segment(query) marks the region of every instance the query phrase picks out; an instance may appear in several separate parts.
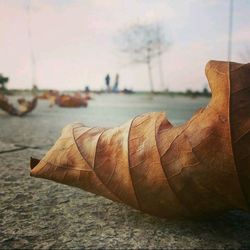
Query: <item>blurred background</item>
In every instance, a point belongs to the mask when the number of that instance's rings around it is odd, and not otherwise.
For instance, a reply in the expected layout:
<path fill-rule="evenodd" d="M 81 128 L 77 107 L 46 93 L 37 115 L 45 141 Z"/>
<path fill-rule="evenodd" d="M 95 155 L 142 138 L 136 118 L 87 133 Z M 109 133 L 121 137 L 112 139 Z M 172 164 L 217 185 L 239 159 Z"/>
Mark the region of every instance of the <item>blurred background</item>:
<path fill-rule="evenodd" d="M 180 0 L 110 0 L 104 1 L 88 0 L 0 0 L 0 73 L 9 77 L 8 88 L 29 89 L 35 84 L 40 89 L 75 90 L 81 90 L 88 86 L 90 90 L 98 90 L 105 89 L 105 78 L 109 73 L 111 86 L 115 83 L 116 75 L 119 75 L 119 89 L 130 89 L 136 91 L 147 91 L 151 89 L 146 59 L 139 61 L 142 51 L 135 51 L 139 45 L 145 49 L 149 45 L 147 29 L 151 29 L 152 42 L 151 71 L 154 91 L 184 91 L 188 89 L 202 91 L 207 82 L 204 73 L 204 66 L 208 60 L 230 60 L 240 62 L 246 62 L 250 60 L 250 1 L 246 0 L 188 0 L 184 1 Z M 154 43 L 158 38 L 158 44 Z"/>

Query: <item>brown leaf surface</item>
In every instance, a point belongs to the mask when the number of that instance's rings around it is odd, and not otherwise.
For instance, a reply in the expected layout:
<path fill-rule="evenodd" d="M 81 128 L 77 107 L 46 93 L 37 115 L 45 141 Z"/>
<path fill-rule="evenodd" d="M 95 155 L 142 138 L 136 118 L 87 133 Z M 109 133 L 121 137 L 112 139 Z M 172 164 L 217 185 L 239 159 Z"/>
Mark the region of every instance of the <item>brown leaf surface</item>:
<path fill-rule="evenodd" d="M 18 116 L 21 117 L 29 113 L 35 109 L 37 104 L 37 97 L 35 97 L 30 101 L 25 100 L 24 98 L 18 99 L 19 107 L 20 108 L 16 108 L 11 104 L 9 103 L 8 98 L 3 95 L 0 94 L 0 108 L 9 114 L 14 116 Z"/>
<path fill-rule="evenodd" d="M 191 119 L 181 126 L 173 127 L 165 117 L 164 113 L 149 113 L 137 117 L 122 126 L 112 129 L 88 128 L 81 124 L 68 125 L 63 131 L 61 136 L 56 143 L 40 162 L 33 158 L 31 162 L 31 176 L 49 179 L 65 184 L 79 187 L 83 189 L 103 196 L 115 201 L 122 202 L 152 215 L 169 218 L 191 216 L 197 216 L 222 212 L 231 209 L 240 209 L 249 210 L 250 204 L 250 87 L 250 64 L 245 65 L 234 63 L 211 61 L 206 66 L 206 73 L 212 92 L 212 99 L 207 107 L 198 111 Z"/>
<path fill-rule="evenodd" d="M 88 103 L 86 98 L 79 95 L 72 96 L 70 95 L 60 95 L 56 97 L 55 102 L 58 106 L 63 107 L 87 107 Z"/>

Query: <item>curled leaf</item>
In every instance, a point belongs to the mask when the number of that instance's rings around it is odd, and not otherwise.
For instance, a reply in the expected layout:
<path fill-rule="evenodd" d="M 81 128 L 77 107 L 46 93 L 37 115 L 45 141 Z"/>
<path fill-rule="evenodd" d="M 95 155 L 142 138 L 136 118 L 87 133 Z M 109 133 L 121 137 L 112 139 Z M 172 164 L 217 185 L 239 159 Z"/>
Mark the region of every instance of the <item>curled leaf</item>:
<path fill-rule="evenodd" d="M 3 95 L 0 95 L 0 108 L 5 111 L 9 114 L 15 116 L 19 116 L 21 117 L 29 113 L 35 109 L 37 104 L 37 97 L 35 97 L 30 101 L 25 100 L 27 99 L 22 98 L 18 99 L 19 107 L 20 108 L 16 108 L 11 104 L 9 103 L 8 98 Z"/>
<path fill-rule="evenodd" d="M 59 95 L 55 100 L 55 102 L 58 106 L 63 107 L 87 107 L 87 99 L 79 94 L 78 96 L 77 94 L 73 96 L 69 95 Z"/>
<path fill-rule="evenodd" d="M 99 128 L 89 128 L 80 123 L 69 125 L 63 129 L 62 134 L 50 151 L 41 160 L 31 159 L 31 176 L 49 179 L 65 184 L 78 187 L 90 192 L 101 195 L 115 201 L 125 203 L 144 212 L 157 216 L 171 218 L 175 217 L 196 216 L 218 213 L 231 209 L 238 209 L 249 210 L 250 206 L 250 64 L 241 64 L 228 62 L 210 61 L 206 67 L 206 73 L 212 92 L 212 99 L 207 107 L 198 111 L 191 119 L 181 126 L 174 127 L 165 117 L 164 113 L 150 113 L 139 116 L 119 127 L 111 129 Z"/>

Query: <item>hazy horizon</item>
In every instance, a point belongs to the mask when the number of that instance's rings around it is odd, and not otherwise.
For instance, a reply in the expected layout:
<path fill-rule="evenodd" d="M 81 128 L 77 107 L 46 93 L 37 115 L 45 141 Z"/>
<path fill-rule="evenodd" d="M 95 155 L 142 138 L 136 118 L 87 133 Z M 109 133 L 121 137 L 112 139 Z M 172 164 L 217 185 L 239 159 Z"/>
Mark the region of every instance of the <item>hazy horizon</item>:
<path fill-rule="evenodd" d="M 171 44 L 169 50 L 164 54 L 163 59 L 165 84 L 164 88 L 177 91 L 187 89 L 200 90 L 205 86 L 206 82 L 204 71 L 205 63 L 209 60 L 227 60 L 229 1 L 213 0 L 206 1 L 192 0 L 183 1 L 179 0 L 143 0 L 134 1 L 108 0 L 104 1 L 90 0 L 83 1 L 77 0 L 32 0 L 0 0 L 0 13 L 1 17 L 0 28 L 0 48 L 1 52 L 0 63 L 0 72 L 10 78 L 8 88 L 28 88 L 32 87 L 30 49 L 32 45 L 36 62 L 36 83 L 39 88 L 72 90 L 83 89 L 88 84 L 92 90 L 104 88 L 104 77 L 108 72 L 111 76 L 111 84 L 113 84 L 116 72 L 120 74 L 120 88 L 131 88 L 135 90 L 149 90 L 148 75 L 145 65 L 131 64 L 120 51 L 116 39 L 120 31 L 132 24 L 139 22 L 159 22 L 164 26 L 166 35 Z M 244 0 L 234 1 L 233 28 L 232 61 L 245 62 L 250 61 L 250 54 L 243 55 L 250 43 L 250 17 L 249 13 L 250 1 Z M 155 89 L 159 90 L 163 89 L 159 80 L 157 63 L 154 63 L 153 73 Z M 31 3 L 30 16 L 30 21 L 28 21 L 28 3 Z M 29 24 L 32 36 L 31 43 L 28 34 Z"/>

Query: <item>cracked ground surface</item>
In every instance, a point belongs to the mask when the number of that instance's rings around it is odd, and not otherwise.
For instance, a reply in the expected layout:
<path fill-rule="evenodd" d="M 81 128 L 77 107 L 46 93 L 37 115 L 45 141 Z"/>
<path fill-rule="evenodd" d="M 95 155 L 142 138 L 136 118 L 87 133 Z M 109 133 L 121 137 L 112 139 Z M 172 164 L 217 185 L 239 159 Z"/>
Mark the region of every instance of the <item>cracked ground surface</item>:
<path fill-rule="evenodd" d="M 215 249 L 250 249 L 250 215 L 239 211 L 233 211 L 212 218 L 201 220 L 180 220 L 170 221 L 150 216 L 132 209 L 122 204 L 118 204 L 76 188 L 66 186 L 42 179 L 30 178 L 29 173 L 29 156 L 41 157 L 50 147 L 60 134 L 61 129 L 69 123 L 79 121 L 91 126 L 116 126 L 141 113 L 153 111 L 166 111 L 169 120 L 176 124 L 181 123 L 188 119 L 196 109 L 207 104 L 208 100 L 200 98 L 196 99 L 161 97 L 155 97 L 153 101 L 141 96 L 114 96 L 108 97 L 104 95 L 96 97 L 90 104 L 88 108 L 73 109 L 49 108 L 47 101 L 39 101 L 37 109 L 25 118 L 11 117 L 0 111 L 0 191 L 0 249 L 22 249 L 26 248 L 45 249 L 115 248 L 119 249 L 130 248 L 136 249 L 141 248 L 154 249 L 164 248 Z"/>

